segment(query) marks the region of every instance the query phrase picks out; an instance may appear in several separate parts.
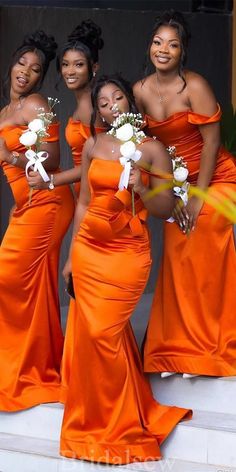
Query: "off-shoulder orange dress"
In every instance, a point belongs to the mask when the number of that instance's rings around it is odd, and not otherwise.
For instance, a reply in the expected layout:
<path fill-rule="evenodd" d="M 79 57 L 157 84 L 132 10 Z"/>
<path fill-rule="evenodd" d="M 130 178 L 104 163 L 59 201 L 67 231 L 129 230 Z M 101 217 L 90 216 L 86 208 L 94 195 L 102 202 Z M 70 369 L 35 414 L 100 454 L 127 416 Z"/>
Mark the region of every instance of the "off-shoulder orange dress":
<path fill-rule="evenodd" d="M 236 376 L 236 307 L 235 303 L 236 283 L 236 256 L 233 226 L 225 217 L 217 215 L 211 206 L 204 204 L 198 218 L 195 230 L 188 236 L 182 233 L 176 223 L 165 222 L 163 259 L 159 273 L 144 347 L 144 369 L 148 372 L 161 372 L 166 371 L 214 376 Z M 213 117 L 209 117 L 188 111 L 176 113 L 161 123 L 148 116 L 146 118 L 149 134 L 156 136 L 167 146 L 176 146 L 177 154 L 183 156 L 189 171 L 188 181 L 196 185 L 200 162 L 200 155 L 203 143 L 199 129 L 201 125 L 211 124 L 220 120 L 221 113 L 219 108 Z M 216 167 L 210 185 L 223 194 L 227 188 L 236 191 L 236 160 L 222 147 L 219 152 Z"/>
<path fill-rule="evenodd" d="M 63 404 L 65 402 L 68 388 L 74 345 L 73 347 L 74 338 L 76 310 L 74 301 L 72 298 L 70 301 L 66 326 L 66 332 L 63 355 L 61 367 L 61 375 L 62 379 L 61 386 L 61 395 L 60 400 Z M 70 117 L 67 124 L 65 131 L 66 140 L 71 149 L 74 166 L 78 166 L 81 165 L 81 157 L 84 144 L 91 134 L 90 130 L 90 126 L 83 123 Z M 80 182 L 76 182 L 74 185 L 76 196 L 79 198 Z M 96 127 L 96 133 L 103 132 L 103 128 Z"/>
<path fill-rule="evenodd" d="M 150 269 L 150 247 L 148 231 L 145 221 L 147 213 L 140 198 L 136 202 L 136 216 L 132 217 L 130 192 L 125 190 L 120 193 L 117 189 L 122 167 L 118 161 L 105 160 L 94 158 L 89 169 L 89 178 L 91 193 L 91 201 L 74 242 L 72 253 L 72 271 L 76 297 L 76 307 L 77 311 L 74 350 L 70 380 L 62 427 L 60 451 L 64 456 L 92 461 L 119 464 L 137 461 L 154 460 L 161 458 L 159 446 L 175 426 L 182 418 L 191 416 L 191 411 L 180 408 L 160 405 L 154 400 L 148 383 L 143 374 L 138 350 L 129 321 L 131 315 L 145 287 Z"/>
<path fill-rule="evenodd" d="M 41 403 L 58 401 L 60 394 L 60 367 L 63 344 L 63 336 L 60 323 L 60 316 L 58 294 L 58 261 L 61 242 L 72 218 L 74 209 L 74 201 L 73 196 L 68 186 L 58 187 L 51 191 L 47 190 L 34 190 L 29 205 L 29 189 L 24 170 L 3 162 L 2 167 L 14 196 L 16 208 L 15 208 L 0 248 L 0 329 L 1 333 L 0 344 L 0 410 L 9 411 L 21 410 Z M 27 127 L 13 125 L 0 130 L 0 136 L 4 138 L 8 149 L 12 151 L 25 152 L 24 148 L 19 141 L 19 137 Z M 59 133 L 58 124 L 53 124 L 49 130 L 50 136 L 46 141 L 51 142 L 58 140 Z"/>

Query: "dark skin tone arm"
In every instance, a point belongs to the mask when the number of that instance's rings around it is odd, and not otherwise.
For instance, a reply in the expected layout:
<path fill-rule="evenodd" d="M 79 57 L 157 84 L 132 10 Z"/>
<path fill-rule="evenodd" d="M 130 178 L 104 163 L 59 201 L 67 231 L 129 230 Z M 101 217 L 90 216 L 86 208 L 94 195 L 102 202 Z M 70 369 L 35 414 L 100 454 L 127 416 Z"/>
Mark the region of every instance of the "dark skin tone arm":
<path fill-rule="evenodd" d="M 154 174 L 158 174 L 158 172 L 170 175 L 172 174 L 172 166 L 170 157 L 163 144 L 155 140 L 144 142 L 139 148 L 142 152 L 142 157 L 131 171 L 129 182 L 129 185 L 142 199 L 146 208 L 150 214 L 157 217 L 166 219 L 170 217 L 174 206 L 174 199 L 172 190 L 169 188 L 164 189 L 159 193 L 154 194 L 151 198 L 148 195 L 150 190 L 158 189 L 161 186 L 170 185 L 173 179 L 166 179 L 168 178 L 150 176 L 149 186 L 147 187 L 142 183 L 140 167 L 148 165 L 150 172 Z"/>
<path fill-rule="evenodd" d="M 38 117 L 39 108 L 44 108 L 45 112 L 50 111 L 47 102 L 41 95 L 37 94 L 33 94 L 24 99 L 23 105 L 17 115 L 18 122 L 12 122 L 12 126 L 13 125 L 27 126 L 29 122 Z M 54 171 L 58 168 L 60 160 L 59 142 L 55 142 L 51 143 L 43 143 L 40 150 L 48 152 L 48 158 L 44 161 L 43 165 L 46 171 Z M 8 163 L 12 163 L 12 154 L 7 147 L 4 139 L 0 137 L 0 160 Z M 17 166 L 24 169 L 28 160 L 22 152 L 17 161 Z"/>
<path fill-rule="evenodd" d="M 69 275 L 72 271 L 71 264 L 71 256 L 73 244 L 74 236 L 78 233 L 81 222 L 84 217 L 90 201 L 91 196 L 90 194 L 88 178 L 88 171 L 91 163 L 90 154 L 94 144 L 93 138 L 89 138 L 86 142 L 83 149 L 82 156 L 81 172 L 82 176 L 81 181 L 80 196 L 75 210 L 73 227 L 72 238 L 69 253 L 68 259 L 64 267 L 63 271 L 63 275 L 67 283 L 68 281 Z"/>

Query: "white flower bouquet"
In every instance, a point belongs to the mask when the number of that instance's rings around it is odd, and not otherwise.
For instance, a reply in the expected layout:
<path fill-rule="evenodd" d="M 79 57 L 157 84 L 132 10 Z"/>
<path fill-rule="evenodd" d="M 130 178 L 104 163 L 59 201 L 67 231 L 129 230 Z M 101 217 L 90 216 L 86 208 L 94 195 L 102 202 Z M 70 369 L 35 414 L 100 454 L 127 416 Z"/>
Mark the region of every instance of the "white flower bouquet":
<path fill-rule="evenodd" d="M 188 193 L 190 184 L 187 179 L 189 172 L 187 168 L 187 165 L 182 156 L 176 156 L 176 149 L 174 146 L 170 146 L 166 149 L 170 155 L 172 160 L 172 164 L 174 180 L 174 185 L 173 187 L 174 195 L 178 197 L 182 200 L 184 206 L 186 206 L 188 201 Z M 172 217 L 167 220 L 169 222 L 173 222 L 176 220 Z"/>
<path fill-rule="evenodd" d="M 120 149 L 121 156 L 119 159 L 122 166 L 124 166 L 124 169 L 121 174 L 118 186 L 119 190 L 127 189 L 131 170 L 132 164 L 136 162 L 140 159 L 142 154 L 141 151 L 136 149 L 136 145 L 141 143 L 145 137 L 145 133 L 139 129 L 143 123 L 142 116 L 140 113 L 136 114 L 128 112 L 129 113 L 122 113 L 116 118 L 112 124 L 112 128 L 106 133 L 115 137 L 122 142 Z M 132 209 L 133 215 L 135 214 L 134 193 L 132 188 Z"/>
<path fill-rule="evenodd" d="M 47 131 L 49 126 L 53 121 L 56 115 L 52 111 L 55 105 L 59 103 L 59 101 L 48 96 L 48 102 L 50 110 L 49 112 L 45 112 L 44 108 L 39 108 L 38 117 L 33 120 L 28 124 L 28 128 L 22 134 L 19 139 L 20 143 L 27 148 L 25 155 L 28 160 L 25 169 L 26 176 L 28 177 L 28 173 L 30 169 L 38 171 L 45 182 L 49 182 L 50 179 L 44 168 L 42 164 L 48 157 L 48 153 L 45 151 L 40 151 L 40 148 L 44 141 L 43 140 L 49 135 Z M 32 190 L 31 190 L 29 199 L 29 203 L 31 202 Z"/>

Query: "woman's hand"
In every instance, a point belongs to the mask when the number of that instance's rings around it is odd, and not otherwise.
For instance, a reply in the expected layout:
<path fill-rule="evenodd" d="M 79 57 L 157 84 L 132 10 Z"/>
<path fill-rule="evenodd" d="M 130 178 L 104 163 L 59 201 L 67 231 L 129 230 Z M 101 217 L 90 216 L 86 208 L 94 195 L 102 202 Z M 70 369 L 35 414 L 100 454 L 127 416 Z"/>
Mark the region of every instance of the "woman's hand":
<path fill-rule="evenodd" d="M 44 182 L 44 181 L 39 173 L 39 172 L 30 171 L 28 176 L 27 179 L 30 187 L 34 188 L 35 189 L 48 189 L 49 182 Z"/>
<path fill-rule="evenodd" d="M 129 185 L 134 191 L 140 195 L 146 191 L 147 189 L 142 182 L 141 173 L 138 167 L 136 166 L 135 166 L 131 168 L 131 170 L 129 180 Z"/>
<path fill-rule="evenodd" d="M 72 259 L 68 258 L 63 269 L 62 274 L 65 280 L 66 284 L 68 284 L 69 278 L 69 274 L 72 273 L 72 267 L 71 260 Z"/>
<path fill-rule="evenodd" d="M 186 206 L 184 206 L 182 201 L 180 198 L 176 198 L 176 204 L 173 212 L 173 216 L 175 220 L 184 234 L 189 234 L 189 232 L 194 230 L 196 225 L 197 219 L 202 207 L 203 203 L 198 197 L 191 197 L 188 202 Z"/>
<path fill-rule="evenodd" d="M 179 226 L 182 232 L 185 233 L 188 225 L 189 216 L 185 206 L 181 198 L 176 197 L 175 200 L 175 204 L 174 209 L 172 215 L 176 222 Z"/>
<path fill-rule="evenodd" d="M 194 196 L 189 199 L 189 200 L 186 206 L 186 210 L 188 214 L 189 218 L 188 217 L 188 222 L 185 229 L 187 233 L 194 230 L 196 225 L 197 219 L 203 205 L 203 201 L 199 198 Z"/>

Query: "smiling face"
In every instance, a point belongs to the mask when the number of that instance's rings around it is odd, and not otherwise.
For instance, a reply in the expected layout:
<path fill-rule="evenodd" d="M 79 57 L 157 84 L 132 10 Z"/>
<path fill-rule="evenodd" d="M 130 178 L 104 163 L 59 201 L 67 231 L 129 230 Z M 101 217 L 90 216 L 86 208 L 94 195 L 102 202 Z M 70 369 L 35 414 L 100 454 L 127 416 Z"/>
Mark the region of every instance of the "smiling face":
<path fill-rule="evenodd" d="M 13 66 L 11 70 L 11 89 L 18 95 L 24 95 L 30 92 L 36 85 L 42 77 L 42 64 L 40 59 L 36 52 L 32 51 L 27 51 L 29 52 L 24 53 Z"/>
<path fill-rule="evenodd" d="M 71 90 L 77 90 L 86 86 L 89 82 L 89 72 L 88 63 L 87 59 L 82 51 L 74 50 L 69 50 L 64 53 L 61 65 L 61 73 L 65 82 L 66 86 Z"/>
<path fill-rule="evenodd" d="M 171 70 L 178 69 L 181 59 L 182 51 L 182 47 L 181 42 L 176 29 L 170 26 L 161 26 L 154 34 L 150 48 L 150 57 L 151 61 L 156 69 L 162 71 L 167 71 Z"/>
<path fill-rule="evenodd" d="M 97 105 L 98 111 L 101 117 L 104 118 L 107 123 L 111 124 L 117 116 L 121 113 L 126 113 L 130 111 L 130 108 L 128 100 L 125 94 L 116 84 L 112 83 L 108 83 L 101 88 L 98 94 L 97 101 Z"/>

